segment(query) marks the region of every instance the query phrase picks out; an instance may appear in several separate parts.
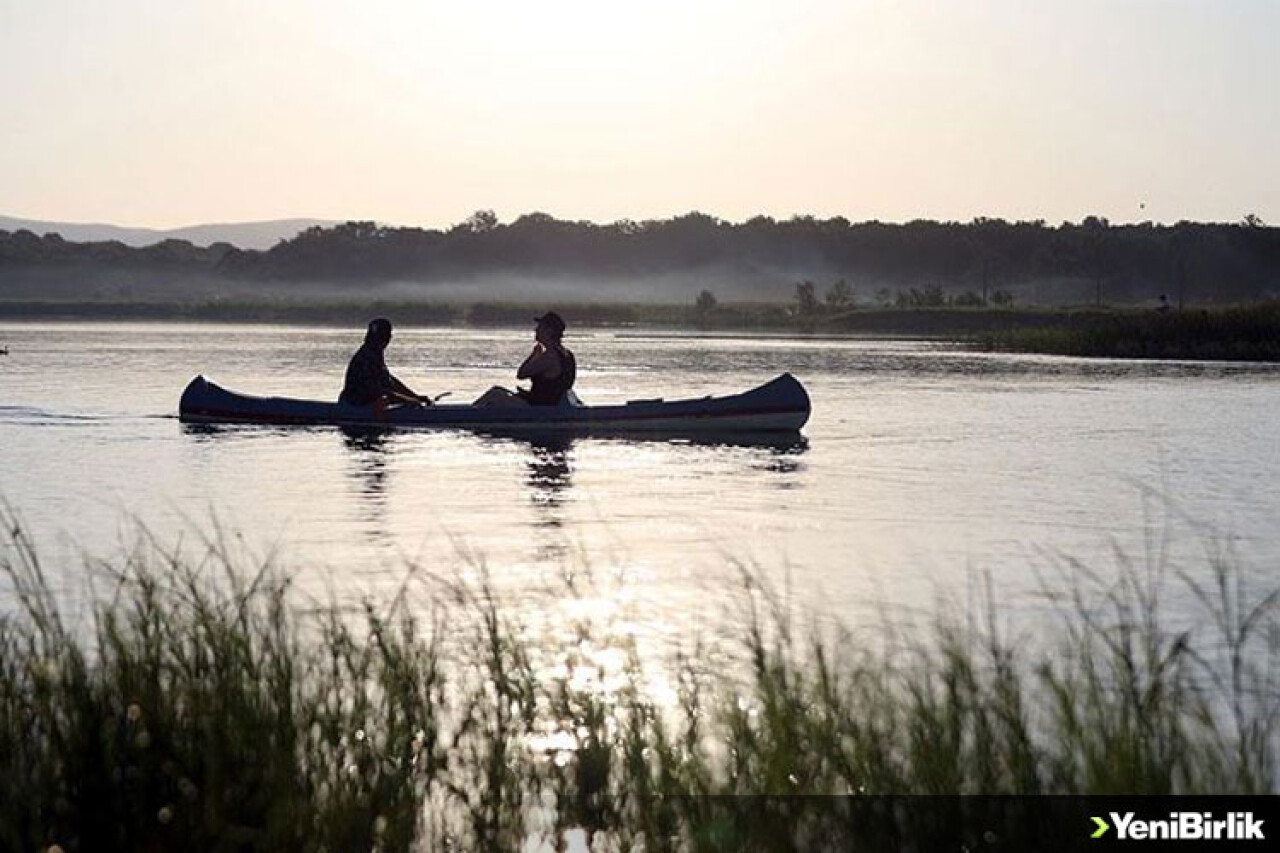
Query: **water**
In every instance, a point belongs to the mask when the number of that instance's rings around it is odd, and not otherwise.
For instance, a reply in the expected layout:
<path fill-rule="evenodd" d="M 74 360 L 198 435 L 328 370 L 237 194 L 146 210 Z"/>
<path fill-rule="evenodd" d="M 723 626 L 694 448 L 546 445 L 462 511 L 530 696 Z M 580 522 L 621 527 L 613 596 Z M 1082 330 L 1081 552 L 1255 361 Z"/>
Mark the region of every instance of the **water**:
<path fill-rule="evenodd" d="M 542 443 L 448 431 L 359 436 L 332 429 L 192 428 L 175 420 L 178 394 L 197 372 L 242 392 L 326 398 L 335 396 L 360 331 L 200 325 L 0 325 L 0 448 L 0 493 L 36 537 L 61 594 L 74 601 L 87 594 L 81 559 L 118 555 L 133 545 L 139 521 L 162 543 L 190 542 L 216 517 L 238 546 L 259 555 L 275 549 L 303 590 L 347 600 L 392 594 L 412 562 L 440 575 L 489 576 L 514 606 L 547 615 L 546 588 L 574 589 L 557 604 L 564 613 L 622 619 L 636 636 L 681 637 L 723 631 L 737 584 L 735 564 L 747 564 L 797 603 L 851 623 L 877 618 L 884 607 L 924 610 L 969 598 L 976 577 L 988 575 L 998 598 L 1017 609 L 1065 557 L 1105 570 L 1122 555 L 1139 563 L 1157 558 L 1194 573 L 1207 571 L 1205 548 L 1230 547 L 1242 564 L 1265 575 L 1279 563 L 1280 451 L 1274 412 L 1280 411 L 1280 369 L 1274 366 L 1149 363 L 977 354 L 937 343 L 701 337 L 603 332 L 571 334 L 584 401 L 738 392 L 789 370 L 808 386 L 815 410 L 801 440 L 760 444 L 588 438 Z M 393 370 L 418 391 L 470 399 L 494 384 L 507 384 L 531 343 L 530 331 L 399 330 L 387 357 Z"/>

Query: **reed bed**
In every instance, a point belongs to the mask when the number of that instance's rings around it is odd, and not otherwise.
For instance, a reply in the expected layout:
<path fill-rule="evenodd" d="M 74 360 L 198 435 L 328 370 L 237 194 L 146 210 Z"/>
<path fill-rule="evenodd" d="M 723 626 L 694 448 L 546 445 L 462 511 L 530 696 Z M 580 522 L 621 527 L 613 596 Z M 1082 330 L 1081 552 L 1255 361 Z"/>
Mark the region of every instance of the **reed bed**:
<path fill-rule="evenodd" d="M 681 850 L 816 849 L 847 840 L 859 799 L 868 795 L 1199 793 L 1277 792 L 1278 593 L 1253 594 L 1239 565 L 1219 557 L 1193 579 L 1129 568 L 1112 579 L 1075 566 L 1058 600 L 1061 628 L 1032 644 L 1002 636 L 999 607 L 935 620 L 926 631 L 888 624 L 877 642 L 856 641 L 847 630 L 799 628 L 786 603 L 745 570 L 737 598 L 741 628 L 731 666 L 712 665 L 696 646 L 665 664 L 674 690 L 665 699 L 653 696 L 640 655 L 624 638 L 592 637 L 592 624 L 570 625 L 576 641 L 542 651 L 484 581 L 430 583 L 430 596 L 418 595 L 413 573 L 399 594 L 358 610 L 307 604 L 273 562 L 247 566 L 214 540 L 194 558 L 149 542 L 121 561 L 93 566 L 98 588 L 90 619 L 72 623 L 60 607 L 38 553 L 12 515 L 3 540 L 0 635 L 0 850 L 299 850 L 524 849 Z M 891 812 L 875 825 L 894 842 L 869 846 L 916 850 L 939 827 Z M 597 665 L 585 649 L 590 642 L 619 644 L 626 661 L 609 688 L 574 675 Z M 1167 619 L 1160 590 L 1183 583 L 1204 617 L 1175 629 Z M 798 794 L 847 794 L 824 811 Z M 550 670 L 536 662 L 549 651 L 558 664 Z"/>
<path fill-rule="evenodd" d="M 1256 305 L 1224 308 L 1157 311 L 1123 311 L 1083 313 L 1066 325 L 1054 327 L 1017 327 L 983 333 L 974 339 L 980 347 L 989 350 L 1097 357 L 1205 360 L 1280 361 L 1280 303 L 1262 303 Z"/>

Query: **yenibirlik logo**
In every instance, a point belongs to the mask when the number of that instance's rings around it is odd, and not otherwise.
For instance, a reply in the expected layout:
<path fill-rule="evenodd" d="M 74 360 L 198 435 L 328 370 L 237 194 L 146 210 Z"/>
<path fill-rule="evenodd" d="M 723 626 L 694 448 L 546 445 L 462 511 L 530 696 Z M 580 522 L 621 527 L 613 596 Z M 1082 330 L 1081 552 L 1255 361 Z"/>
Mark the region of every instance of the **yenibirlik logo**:
<path fill-rule="evenodd" d="M 1114 826 L 1116 840 L 1231 840 L 1236 841 L 1265 840 L 1263 829 L 1264 820 L 1253 816 L 1252 812 L 1231 812 L 1223 819 L 1215 819 L 1212 812 L 1171 812 L 1168 819 L 1148 820 L 1137 818 L 1134 812 L 1123 813 L 1109 812 L 1109 817 Z M 1090 838 L 1103 838 L 1114 827 L 1101 817 L 1092 816 L 1096 828 Z"/>

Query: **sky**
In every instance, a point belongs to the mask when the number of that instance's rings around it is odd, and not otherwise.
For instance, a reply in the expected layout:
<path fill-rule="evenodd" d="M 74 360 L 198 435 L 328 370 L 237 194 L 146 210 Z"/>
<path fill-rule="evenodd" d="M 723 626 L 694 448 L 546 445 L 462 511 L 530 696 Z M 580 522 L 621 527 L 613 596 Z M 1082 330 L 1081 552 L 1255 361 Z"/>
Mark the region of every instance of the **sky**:
<path fill-rule="evenodd" d="M 505 222 L 532 211 L 599 222 L 666 218 L 696 210 L 736 222 L 758 215 L 966 221 L 979 216 L 1060 221 L 1098 214 L 1117 222 L 1238 221 L 1249 213 L 1280 224 L 1280 3 L 1270 0 L 651 0 L 624 3 L 611 0 L 112 0 L 0 0 L 0 213 L 25 218 L 157 227 L 295 217 L 358 219 L 440 228 L 490 208 Z"/>

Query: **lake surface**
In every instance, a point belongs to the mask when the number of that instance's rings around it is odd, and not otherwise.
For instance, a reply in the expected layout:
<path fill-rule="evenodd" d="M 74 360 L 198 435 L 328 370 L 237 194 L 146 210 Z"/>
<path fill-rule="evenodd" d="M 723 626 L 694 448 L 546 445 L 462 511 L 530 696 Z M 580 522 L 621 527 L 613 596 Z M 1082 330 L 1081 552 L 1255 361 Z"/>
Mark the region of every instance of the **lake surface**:
<path fill-rule="evenodd" d="M 918 610 L 971 600 L 977 577 L 988 576 L 998 599 L 1017 611 L 1065 559 L 1107 572 L 1123 558 L 1204 574 L 1206 550 L 1228 547 L 1248 570 L 1273 579 L 1280 562 L 1280 367 L 1089 360 L 970 353 L 949 344 L 897 341 L 760 339 L 588 331 L 568 336 L 579 362 L 578 392 L 587 403 L 736 392 L 790 370 L 808 386 L 815 412 L 800 441 L 760 444 L 586 438 L 547 444 L 446 430 L 357 436 L 336 429 L 192 428 L 176 421 L 178 395 L 198 372 L 245 393 L 333 398 L 362 331 L 213 325 L 0 325 L 0 458 L 0 493 L 34 535 L 61 594 L 74 603 L 86 594 L 82 555 L 110 557 L 130 548 L 140 522 L 163 543 L 195 542 L 216 517 L 236 546 L 260 555 L 275 549 L 301 589 L 346 601 L 392 594 L 413 562 L 438 575 L 477 578 L 483 568 L 515 609 L 613 619 L 637 637 L 715 635 L 731 616 L 739 565 L 748 565 L 807 612 L 810 607 L 853 624 L 878 619 L 885 607 Z M 513 370 L 531 346 L 531 331 L 399 330 L 387 356 L 393 370 L 418 391 L 472 399 L 493 384 L 513 385 Z"/>

